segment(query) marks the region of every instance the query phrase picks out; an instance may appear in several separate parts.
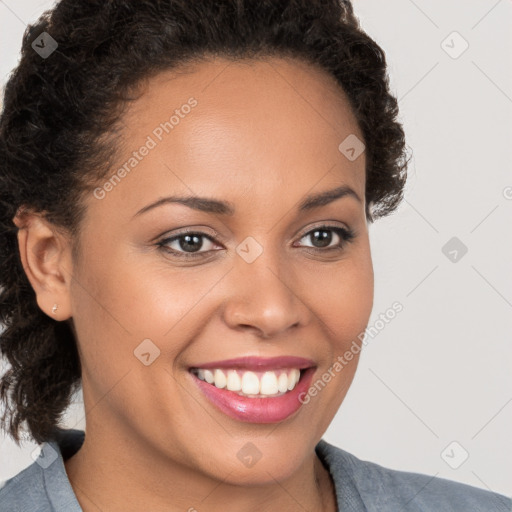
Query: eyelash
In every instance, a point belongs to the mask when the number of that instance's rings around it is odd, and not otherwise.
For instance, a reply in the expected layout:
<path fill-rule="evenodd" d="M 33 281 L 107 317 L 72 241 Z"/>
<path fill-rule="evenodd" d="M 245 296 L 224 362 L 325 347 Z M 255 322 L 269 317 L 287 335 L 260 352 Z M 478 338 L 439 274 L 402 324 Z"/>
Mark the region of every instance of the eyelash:
<path fill-rule="evenodd" d="M 352 242 L 356 236 L 356 234 L 352 229 L 336 226 L 320 225 L 322 226 L 315 227 L 303 235 L 300 239 L 301 239 L 312 234 L 316 231 L 333 231 L 340 237 L 341 241 L 337 246 L 324 248 L 306 247 L 314 252 L 319 253 L 344 250 L 346 245 Z M 156 244 L 160 249 L 178 258 L 189 259 L 194 259 L 201 258 L 210 251 L 207 251 L 195 253 L 180 252 L 169 248 L 168 244 L 181 238 L 187 235 L 195 235 L 206 238 L 215 244 L 215 240 L 210 236 L 202 232 L 190 231 L 185 231 L 173 236 L 163 239 Z"/>

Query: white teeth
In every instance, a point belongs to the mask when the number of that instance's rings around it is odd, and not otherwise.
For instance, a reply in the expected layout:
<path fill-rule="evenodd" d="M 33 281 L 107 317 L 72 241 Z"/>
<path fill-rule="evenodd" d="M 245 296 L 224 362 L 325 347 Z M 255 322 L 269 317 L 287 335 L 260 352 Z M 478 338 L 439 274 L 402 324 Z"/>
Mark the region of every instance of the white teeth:
<path fill-rule="evenodd" d="M 198 378 L 216 386 L 218 388 L 236 392 L 240 395 L 246 395 L 251 397 L 264 396 L 278 396 L 294 389 L 300 378 L 300 369 L 293 368 L 288 370 L 282 370 L 258 372 L 231 369 L 229 370 L 214 369 L 210 370 L 206 369 L 196 369 L 195 372 Z"/>
<path fill-rule="evenodd" d="M 299 380 L 300 376 L 300 370 L 296 369 L 292 369 L 289 374 L 288 379 L 288 390 L 292 390 L 295 386 Z"/>
<path fill-rule="evenodd" d="M 214 385 L 218 388 L 222 388 L 226 387 L 226 377 L 223 371 L 218 369 L 217 368 L 214 372 Z"/>
<path fill-rule="evenodd" d="M 269 372 L 265 372 L 261 379 L 260 388 L 260 393 L 266 395 L 272 395 L 277 393 L 278 389 L 277 378 L 275 372 L 267 371 Z"/>
<path fill-rule="evenodd" d="M 260 384 L 259 380 L 257 376 L 254 372 L 248 371 L 243 373 L 242 380 L 242 392 L 245 394 L 259 394 L 260 390 Z"/>
<path fill-rule="evenodd" d="M 278 384 L 278 391 L 282 393 L 286 392 L 288 389 L 288 378 L 286 373 L 281 373 L 280 377 L 279 375 L 277 386 Z"/>
<path fill-rule="evenodd" d="M 240 391 L 242 388 L 242 384 L 241 379 L 237 372 L 233 370 L 229 370 L 228 372 L 227 379 L 227 389 L 231 391 Z"/>

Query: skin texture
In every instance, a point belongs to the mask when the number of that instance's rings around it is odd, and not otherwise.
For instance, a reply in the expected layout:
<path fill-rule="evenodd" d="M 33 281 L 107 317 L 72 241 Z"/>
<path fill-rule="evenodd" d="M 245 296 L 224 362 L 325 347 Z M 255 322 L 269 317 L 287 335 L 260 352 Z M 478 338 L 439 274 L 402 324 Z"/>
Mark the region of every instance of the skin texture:
<path fill-rule="evenodd" d="M 142 96 L 134 102 L 124 116 L 123 155 L 111 168 L 116 171 L 161 123 L 192 96 L 198 103 L 102 200 L 89 195 L 81 239 L 80 261 L 72 261 L 69 239 L 35 214 L 16 217 L 22 261 L 43 312 L 61 322 L 72 318 L 80 350 L 87 429 L 84 445 L 66 464 L 66 470 L 83 511 L 189 510 L 290 511 L 301 508 L 312 511 L 336 510 L 333 484 L 313 450 L 345 398 L 357 366 L 357 355 L 315 396 L 290 418 L 278 424 L 254 424 L 237 421 L 217 410 L 200 391 L 187 369 L 200 363 L 248 355 L 267 357 L 289 355 L 311 358 L 317 365 L 313 383 L 341 357 L 367 325 L 373 305 L 373 273 L 367 224 L 364 212 L 365 154 L 350 162 L 337 148 L 350 133 L 363 138 L 344 94 L 331 76 L 299 60 L 274 58 L 233 63 L 219 58 L 195 65 L 182 74 L 163 72 L 149 80 Z M 236 210 L 233 216 L 205 213 L 177 204 L 166 204 L 134 217 L 137 211 L 164 196 L 189 194 L 229 201 Z M 184 228 L 209 235 L 190 262 L 169 253 L 155 244 Z M 357 236 L 338 251 L 321 247 L 311 233 L 322 224 L 353 229 Z M 299 213 L 296 206 L 308 195 L 342 186 L 349 185 L 363 201 L 347 196 L 315 209 Z M 264 252 L 249 265 L 235 250 L 250 235 L 262 246 Z M 147 337 L 160 349 L 160 355 L 146 367 L 133 352 Z M 236 455 L 250 441 L 263 455 L 253 467 L 245 467 Z M 183 239 L 167 243 L 168 247 L 184 254 Z M 340 245 L 339 235 L 332 231 L 330 247 Z M 54 303 L 60 304 L 55 315 L 51 311 Z"/>

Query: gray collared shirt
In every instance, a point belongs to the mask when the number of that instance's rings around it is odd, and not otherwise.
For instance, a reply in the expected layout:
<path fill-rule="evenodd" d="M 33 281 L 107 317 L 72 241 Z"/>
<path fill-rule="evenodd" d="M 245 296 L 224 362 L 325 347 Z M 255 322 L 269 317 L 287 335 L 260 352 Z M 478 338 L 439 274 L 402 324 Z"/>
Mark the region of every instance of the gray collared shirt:
<path fill-rule="evenodd" d="M 502 495 L 451 481 L 421 474 L 392 470 L 358 458 L 322 439 L 315 448 L 319 457 L 332 476 L 336 491 L 338 510 L 344 512 L 512 512 L 512 500 Z M 65 470 L 64 461 L 75 453 L 82 445 L 86 433 L 79 430 L 61 430 L 56 441 L 44 443 L 38 459 L 24 470 L 0 485 L 0 512 L 82 512 Z"/>

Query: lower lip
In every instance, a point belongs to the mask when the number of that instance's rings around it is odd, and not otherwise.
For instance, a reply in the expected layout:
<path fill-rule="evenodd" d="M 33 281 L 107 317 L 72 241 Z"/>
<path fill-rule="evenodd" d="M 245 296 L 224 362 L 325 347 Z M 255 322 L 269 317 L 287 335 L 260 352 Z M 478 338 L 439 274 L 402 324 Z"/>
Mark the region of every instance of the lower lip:
<path fill-rule="evenodd" d="M 295 388 L 281 396 L 264 398 L 251 398 L 240 395 L 232 391 L 225 389 L 220 389 L 200 379 L 189 371 L 200 389 L 210 401 L 215 406 L 227 415 L 240 421 L 254 423 L 275 423 L 283 421 L 299 410 L 303 404 L 299 398 L 305 395 L 310 385 L 315 368 L 313 367 L 307 369 L 301 377 Z"/>

